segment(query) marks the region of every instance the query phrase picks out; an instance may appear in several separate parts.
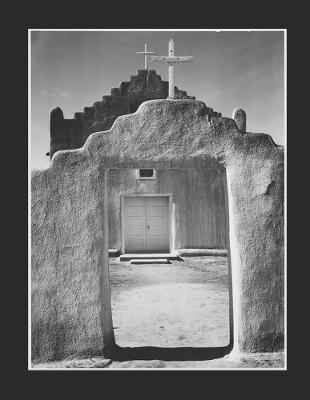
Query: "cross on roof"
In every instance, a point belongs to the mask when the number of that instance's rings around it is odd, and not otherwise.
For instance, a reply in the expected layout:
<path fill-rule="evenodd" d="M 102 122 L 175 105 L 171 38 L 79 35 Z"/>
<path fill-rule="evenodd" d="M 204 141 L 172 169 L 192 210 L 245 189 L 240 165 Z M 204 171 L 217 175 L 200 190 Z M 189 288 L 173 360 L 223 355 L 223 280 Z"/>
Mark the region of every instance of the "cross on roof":
<path fill-rule="evenodd" d="M 168 56 L 151 56 L 151 61 L 161 61 L 169 64 L 169 69 L 168 67 L 169 75 L 169 97 L 167 98 L 174 99 L 174 71 L 175 65 L 176 63 L 187 62 L 192 62 L 192 60 L 193 56 L 175 56 L 174 53 L 174 42 L 172 38 L 169 42 L 168 51 Z"/>
<path fill-rule="evenodd" d="M 144 55 L 145 59 L 145 67 L 146 71 L 148 69 L 147 60 L 148 54 L 153 54 L 156 52 L 148 51 L 147 50 L 147 44 L 145 44 L 145 46 L 144 51 L 139 51 L 138 50 L 137 55 L 142 55 L 140 54 Z"/>

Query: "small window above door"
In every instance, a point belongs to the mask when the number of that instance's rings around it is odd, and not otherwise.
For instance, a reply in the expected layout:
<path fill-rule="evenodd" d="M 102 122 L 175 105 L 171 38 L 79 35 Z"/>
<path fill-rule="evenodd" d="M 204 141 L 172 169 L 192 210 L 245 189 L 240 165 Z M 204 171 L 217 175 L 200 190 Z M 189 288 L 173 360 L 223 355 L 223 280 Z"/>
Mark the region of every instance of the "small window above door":
<path fill-rule="evenodd" d="M 137 179 L 156 179 L 156 170 L 152 169 L 138 169 L 137 172 Z"/>

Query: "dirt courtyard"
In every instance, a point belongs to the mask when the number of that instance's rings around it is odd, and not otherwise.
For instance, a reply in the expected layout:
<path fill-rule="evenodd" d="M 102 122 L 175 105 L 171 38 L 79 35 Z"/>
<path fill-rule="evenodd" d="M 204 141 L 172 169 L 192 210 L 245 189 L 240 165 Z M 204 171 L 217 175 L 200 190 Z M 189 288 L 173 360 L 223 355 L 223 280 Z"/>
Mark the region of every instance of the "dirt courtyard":
<path fill-rule="evenodd" d="M 228 262 L 227 257 L 183 257 L 183 261 L 170 261 L 171 264 L 132 265 L 128 262 L 121 262 L 116 258 L 110 258 L 110 272 L 111 294 L 113 324 L 116 344 L 122 347 L 154 346 L 163 347 L 220 347 L 229 345 L 229 308 L 228 277 Z"/>

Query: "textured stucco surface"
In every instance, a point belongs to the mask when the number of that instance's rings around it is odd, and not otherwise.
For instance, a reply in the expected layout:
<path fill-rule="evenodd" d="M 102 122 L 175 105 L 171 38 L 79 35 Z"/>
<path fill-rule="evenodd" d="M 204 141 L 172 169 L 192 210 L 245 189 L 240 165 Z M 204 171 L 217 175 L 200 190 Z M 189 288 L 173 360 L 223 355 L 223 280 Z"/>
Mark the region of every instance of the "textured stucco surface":
<path fill-rule="evenodd" d="M 39 172 L 34 172 L 32 178 L 32 256 L 31 270 L 32 304 L 32 357 L 39 360 L 56 359 L 71 355 L 102 354 L 103 342 L 102 333 L 101 306 L 102 274 L 103 254 L 102 245 L 103 241 L 102 216 L 102 203 L 100 182 L 104 179 L 85 157 L 80 157 L 79 162 L 68 165 L 56 165 L 52 168 Z"/>
<path fill-rule="evenodd" d="M 55 154 L 48 169 L 34 172 L 32 180 L 32 342 L 34 359 L 47 360 L 83 352 L 97 353 L 113 339 L 109 316 L 110 308 L 109 301 L 107 235 L 103 222 L 107 212 L 104 172 L 107 168 L 198 168 L 220 162 L 226 169 L 228 183 L 230 239 L 235 244 L 231 254 L 234 298 L 234 323 L 239 327 L 237 341 L 242 351 L 270 351 L 283 346 L 283 147 L 275 145 L 270 136 L 265 134 L 241 133 L 232 119 L 211 116 L 204 103 L 194 100 L 153 100 L 142 104 L 136 113 L 119 117 L 109 131 L 95 133 L 89 136 L 82 149 L 62 151 Z"/>

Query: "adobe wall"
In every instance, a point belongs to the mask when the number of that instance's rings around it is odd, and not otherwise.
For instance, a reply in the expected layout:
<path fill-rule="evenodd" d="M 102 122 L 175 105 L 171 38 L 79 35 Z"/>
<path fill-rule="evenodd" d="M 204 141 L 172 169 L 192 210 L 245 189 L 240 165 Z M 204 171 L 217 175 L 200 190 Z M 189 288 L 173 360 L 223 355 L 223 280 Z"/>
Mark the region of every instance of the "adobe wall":
<path fill-rule="evenodd" d="M 265 134 L 242 133 L 232 119 L 210 115 L 204 103 L 193 100 L 153 100 L 142 104 L 136 113 L 119 117 L 109 131 L 95 133 L 88 138 L 82 149 L 62 151 L 55 154 L 48 169 L 34 172 L 32 179 L 32 345 L 34 360 L 47 360 L 84 353 L 110 356 L 113 349 L 113 336 L 108 276 L 108 218 L 106 177 L 109 168 L 153 168 L 157 170 L 195 168 L 221 163 L 227 172 L 231 256 L 235 348 L 244 352 L 272 351 L 283 348 L 284 323 L 283 275 L 284 261 L 283 222 L 284 215 L 283 206 L 283 147 L 275 145 L 270 136 Z"/>
<path fill-rule="evenodd" d="M 100 354 L 104 345 L 102 333 L 102 305 L 103 277 L 103 245 L 104 240 L 103 227 L 102 186 L 105 177 L 100 176 L 96 167 L 86 155 L 79 157 L 78 164 L 64 165 L 56 165 L 46 170 L 33 172 L 31 182 L 32 193 L 31 198 L 31 239 L 32 247 L 31 270 L 32 358 L 39 361 L 58 359 L 71 355 Z"/>
<path fill-rule="evenodd" d="M 110 129 L 116 118 L 122 115 L 127 114 L 134 113 L 143 102 L 152 99 L 164 99 L 168 97 L 168 81 L 162 81 L 160 76 L 156 74 L 156 70 L 138 70 L 136 75 L 132 75 L 128 82 L 122 81 L 118 88 L 112 88 L 110 95 L 103 96 L 101 101 L 95 101 L 91 107 L 85 107 L 83 112 L 76 112 L 73 119 L 65 119 L 62 110 L 58 107 L 54 108 L 50 114 L 50 150 L 49 154 L 51 159 L 56 151 L 60 150 L 81 148 L 88 136 L 93 133 Z M 176 98 L 195 99 L 191 96 L 188 96 L 186 91 L 180 90 L 175 86 L 175 94 Z"/>
<path fill-rule="evenodd" d="M 173 223 L 175 228 L 174 243 L 174 249 L 189 248 L 195 249 L 206 248 L 227 248 L 227 230 L 225 200 L 225 192 L 226 178 L 224 168 L 207 167 L 197 170 L 159 170 L 156 174 L 156 180 L 137 180 L 136 170 L 111 170 L 108 175 L 109 209 L 109 248 L 121 249 L 121 206 L 120 193 L 171 193 L 174 206 Z"/>

